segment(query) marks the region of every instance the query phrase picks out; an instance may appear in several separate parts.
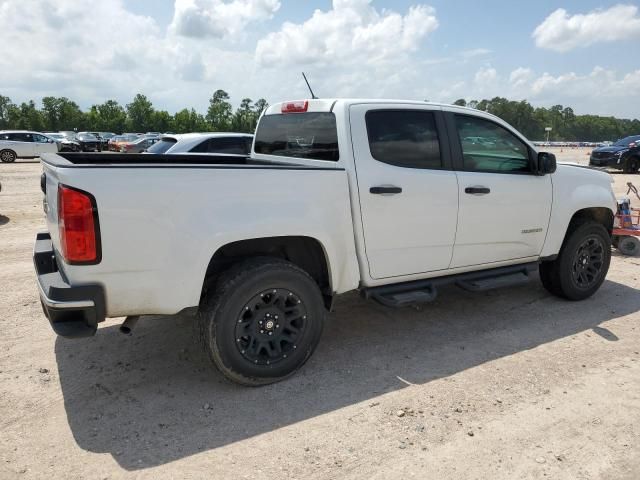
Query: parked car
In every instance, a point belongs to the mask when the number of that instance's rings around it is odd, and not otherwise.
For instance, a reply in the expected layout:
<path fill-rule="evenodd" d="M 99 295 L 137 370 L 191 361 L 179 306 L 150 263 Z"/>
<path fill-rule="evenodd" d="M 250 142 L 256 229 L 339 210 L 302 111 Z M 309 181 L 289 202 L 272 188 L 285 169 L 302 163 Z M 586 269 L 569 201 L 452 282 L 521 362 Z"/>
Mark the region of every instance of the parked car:
<path fill-rule="evenodd" d="M 147 150 L 148 153 L 160 154 L 163 153 L 171 154 L 180 153 L 214 153 L 233 154 L 245 156 L 249 155 L 253 139 L 253 135 L 241 133 L 188 133 L 190 134 L 166 135 L 161 136 L 159 141 Z"/>
<path fill-rule="evenodd" d="M 111 138 L 108 142 L 108 149 L 111 151 L 119 152 L 121 145 L 132 142 L 139 138 L 136 134 L 124 134 L 122 135 L 117 135 Z"/>
<path fill-rule="evenodd" d="M 96 132 L 98 133 L 101 140 L 101 150 L 108 150 L 109 142 L 109 140 L 115 136 L 116 136 L 116 134 L 111 132 Z"/>
<path fill-rule="evenodd" d="M 247 385 L 261 385 L 287 378 L 305 363 L 318 344 L 327 312 L 338 294 L 358 289 L 363 296 L 392 308 L 433 301 L 441 284 L 453 284 L 474 292 L 527 282 L 539 271 L 543 286 L 552 294 L 573 301 L 593 296 L 605 279 L 610 264 L 612 227 L 616 204 L 609 173 L 556 162 L 553 153 L 537 152 L 524 136 L 502 120 L 486 112 L 461 107 L 406 101 L 318 99 L 271 104 L 259 121 L 251 157 L 203 155 L 114 155 L 51 154 L 43 156 L 47 232 L 37 234 L 34 260 L 43 308 L 55 332 L 66 337 L 92 336 L 106 317 L 128 316 L 121 329 L 131 331 L 139 314 L 171 315 L 181 311 L 194 313 L 210 360 L 231 380 Z M 469 147 L 460 140 L 473 136 L 497 139 L 496 149 Z"/>
<path fill-rule="evenodd" d="M 80 144 L 80 150 L 84 152 L 94 151 L 95 152 L 100 151 L 100 140 L 93 134 L 89 132 L 80 132 L 76 135 L 75 140 Z"/>
<path fill-rule="evenodd" d="M 119 148 L 121 153 L 141 153 L 153 145 L 158 141 L 158 137 L 141 137 L 133 141 L 119 144 Z"/>
<path fill-rule="evenodd" d="M 46 136 L 53 139 L 58 145 L 60 151 L 62 152 L 67 151 L 76 152 L 80 150 L 80 144 L 75 140 L 69 138 L 62 133 L 54 132 L 45 132 Z"/>
<path fill-rule="evenodd" d="M 44 153 L 53 153 L 59 150 L 57 143 L 52 139 L 39 132 L 23 130 L 2 130 L 0 133 L 0 161 L 7 163 L 13 162 L 18 158 L 33 158 L 38 157 Z"/>
<path fill-rule="evenodd" d="M 611 145 L 597 148 L 591 152 L 589 166 L 606 167 L 622 170 L 626 173 L 637 173 L 640 169 L 640 135 L 636 135 L 620 139 Z"/>

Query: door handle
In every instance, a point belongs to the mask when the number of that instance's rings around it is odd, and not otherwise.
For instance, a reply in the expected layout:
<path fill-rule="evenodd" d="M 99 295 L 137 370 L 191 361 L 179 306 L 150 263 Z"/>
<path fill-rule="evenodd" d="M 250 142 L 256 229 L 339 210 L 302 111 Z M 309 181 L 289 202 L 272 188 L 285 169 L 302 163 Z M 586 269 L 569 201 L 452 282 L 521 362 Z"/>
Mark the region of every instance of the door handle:
<path fill-rule="evenodd" d="M 479 186 L 477 187 L 466 187 L 465 189 L 465 193 L 468 194 L 477 194 L 482 195 L 489 194 L 490 192 L 490 188 L 486 187 Z"/>
<path fill-rule="evenodd" d="M 370 188 L 370 193 L 373 194 L 398 194 L 402 192 L 402 188 L 401 187 L 393 186 L 376 186 Z"/>

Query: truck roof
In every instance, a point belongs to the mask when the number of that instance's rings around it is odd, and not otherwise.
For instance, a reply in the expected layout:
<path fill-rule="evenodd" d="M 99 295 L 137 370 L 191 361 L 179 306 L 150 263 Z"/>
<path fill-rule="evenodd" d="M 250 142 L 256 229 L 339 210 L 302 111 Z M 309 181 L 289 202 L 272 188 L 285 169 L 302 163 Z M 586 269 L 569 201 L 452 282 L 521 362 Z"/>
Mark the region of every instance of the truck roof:
<path fill-rule="evenodd" d="M 282 106 L 286 104 L 307 102 L 307 111 L 312 112 L 330 112 L 335 108 L 336 104 L 347 106 L 355 104 L 386 104 L 425 105 L 440 107 L 451 107 L 457 109 L 477 112 L 479 111 L 471 108 L 443 103 L 401 99 L 378 99 L 356 98 L 330 98 L 326 99 L 306 99 L 292 100 L 274 103 L 268 107 L 265 114 L 278 114 L 282 112 Z"/>

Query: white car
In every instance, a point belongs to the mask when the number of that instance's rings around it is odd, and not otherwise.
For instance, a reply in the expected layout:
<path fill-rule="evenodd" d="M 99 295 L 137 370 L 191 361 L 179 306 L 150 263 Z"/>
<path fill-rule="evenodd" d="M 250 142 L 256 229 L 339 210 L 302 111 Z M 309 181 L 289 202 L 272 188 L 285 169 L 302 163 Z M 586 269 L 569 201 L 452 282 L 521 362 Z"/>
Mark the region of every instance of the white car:
<path fill-rule="evenodd" d="M 39 132 L 20 130 L 2 130 L 0 133 L 0 161 L 7 163 L 13 162 L 18 158 L 34 158 L 46 153 L 55 153 L 59 151 L 59 147 L 56 141 Z"/>
<path fill-rule="evenodd" d="M 250 158 L 224 155 L 159 155 L 55 154 L 44 155 L 42 184 L 48 231 L 36 236 L 34 260 L 43 308 L 55 332 L 66 337 L 92 336 L 106 317 L 128 316 L 121 329 L 130 331 L 138 315 L 171 315 L 181 311 L 195 313 L 205 350 L 215 365 L 229 378 L 244 385 L 261 385 L 283 379 L 300 368 L 313 352 L 321 336 L 325 317 L 337 295 L 354 290 L 386 306 L 401 307 L 434 300 L 441 285 L 452 284 L 476 292 L 538 279 L 551 294 L 570 300 L 584 300 L 598 291 L 609 269 L 614 215 L 617 208 L 610 174 L 576 165 L 558 164 L 553 153 L 537 152 L 529 141 L 511 126 L 489 113 L 462 107 L 413 101 L 313 99 L 273 104 L 261 115 Z M 491 148 L 463 141 L 470 136 L 495 139 Z"/>
<path fill-rule="evenodd" d="M 147 153 L 158 154 L 198 153 L 203 154 L 226 154 L 248 156 L 251 150 L 251 146 L 253 141 L 253 135 L 242 133 L 196 133 L 180 134 L 162 135 L 159 141 L 147 149 Z"/>

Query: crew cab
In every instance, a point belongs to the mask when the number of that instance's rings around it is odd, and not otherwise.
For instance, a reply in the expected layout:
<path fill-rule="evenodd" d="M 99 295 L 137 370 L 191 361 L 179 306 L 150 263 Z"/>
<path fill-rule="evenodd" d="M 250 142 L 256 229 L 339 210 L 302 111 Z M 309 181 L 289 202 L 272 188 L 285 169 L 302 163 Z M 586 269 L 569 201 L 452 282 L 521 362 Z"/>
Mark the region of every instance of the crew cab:
<path fill-rule="evenodd" d="M 92 336 L 105 317 L 126 317 L 123 330 L 130 330 L 139 315 L 194 313 L 209 357 L 227 378 L 247 386 L 271 383 L 291 375 L 309 358 L 320 338 L 325 317 L 337 295 L 354 290 L 391 308 L 432 301 L 441 285 L 452 284 L 474 291 L 527 282 L 537 269 L 545 289 L 568 300 L 581 300 L 595 293 L 605 279 L 611 256 L 611 234 L 616 203 L 608 173 L 574 165 L 556 164 L 554 155 L 538 151 L 518 132 L 494 115 L 464 107 L 409 101 L 312 99 L 274 104 L 264 112 L 258 124 L 250 156 L 196 155 L 45 154 L 42 183 L 48 231 L 37 234 L 34 259 L 43 308 L 55 332 L 66 337 Z"/>

